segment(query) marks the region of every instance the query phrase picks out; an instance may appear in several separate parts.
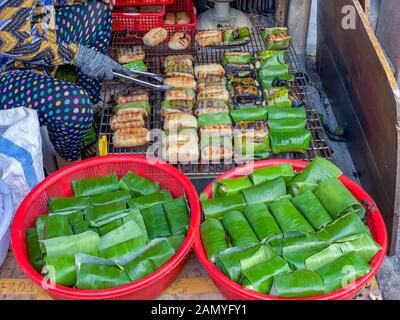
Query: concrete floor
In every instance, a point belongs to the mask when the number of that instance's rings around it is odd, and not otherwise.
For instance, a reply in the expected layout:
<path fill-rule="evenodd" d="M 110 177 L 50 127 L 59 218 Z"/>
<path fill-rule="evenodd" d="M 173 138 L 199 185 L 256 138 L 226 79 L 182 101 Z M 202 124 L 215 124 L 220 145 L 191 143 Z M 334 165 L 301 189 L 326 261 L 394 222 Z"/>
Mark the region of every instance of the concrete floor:
<path fill-rule="evenodd" d="M 386 257 L 381 269 L 378 274 L 377 278 L 383 299 L 388 300 L 400 300 L 400 240 L 398 242 L 396 255 L 392 257 Z M 316 69 L 315 57 L 307 56 L 307 71 L 310 77 L 310 90 L 317 109 L 319 113 L 325 116 L 332 131 L 337 127 L 337 123 L 328 99 L 326 95 Z M 329 144 L 333 151 L 333 160 L 343 171 L 346 175 L 358 182 L 360 182 L 355 174 L 356 169 L 350 155 L 345 143 L 343 142 L 336 142 L 329 140 Z"/>

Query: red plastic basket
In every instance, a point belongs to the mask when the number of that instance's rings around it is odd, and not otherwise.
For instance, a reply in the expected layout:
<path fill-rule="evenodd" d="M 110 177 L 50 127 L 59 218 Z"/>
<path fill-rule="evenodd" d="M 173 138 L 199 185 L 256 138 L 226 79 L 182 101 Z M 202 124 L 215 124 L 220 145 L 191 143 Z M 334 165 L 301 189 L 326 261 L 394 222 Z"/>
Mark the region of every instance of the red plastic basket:
<path fill-rule="evenodd" d="M 166 12 L 183 12 L 181 11 L 187 12 L 191 20 L 189 24 L 178 24 L 162 25 L 168 31 L 170 35 L 176 31 L 183 31 L 189 34 L 193 39 L 194 35 L 194 32 L 197 19 L 197 14 L 196 9 L 194 5 L 193 0 L 175 0 L 174 3 L 166 6 Z"/>
<path fill-rule="evenodd" d="M 339 179 L 367 209 L 366 220 L 368 226 L 374 239 L 382 248 L 371 261 L 372 270 L 366 275 L 356 281 L 354 285 L 348 288 L 341 289 L 331 293 L 309 298 L 286 299 L 289 300 L 345 300 L 354 298 L 359 291 L 367 284 L 378 271 L 384 259 L 387 246 L 387 237 L 386 228 L 382 217 L 375 203 L 365 190 L 350 179 L 344 176 Z M 197 232 L 195 237 L 194 246 L 195 252 L 199 260 L 211 277 L 215 285 L 219 290 L 227 299 L 240 300 L 244 299 L 259 300 L 285 300 L 285 299 L 273 296 L 261 294 L 244 288 L 224 275 L 213 263 L 209 261 L 204 250 L 199 232 Z M 303 161 L 277 160 L 265 160 L 263 161 L 258 161 L 253 164 L 245 165 L 235 168 L 218 177 L 217 180 L 227 178 L 234 178 L 250 174 L 255 169 L 268 167 L 285 163 L 290 163 L 296 171 L 301 171 L 310 163 Z M 210 198 L 212 194 L 212 182 L 203 190 Z"/>
<path fill-rule="evenodd" d="M 47 201 L 49 197 L 60 196 L 72 196 L 71 180 L 108 174 L 114 172 L 121 178 L 129 170 L 158 182 L 163 188 L 168 189 L 175 198 L 186 194 L 191 214 L 189 231 L 184 242 L 176 254 L 165 264 L 155 272 L 137 281 L 121 286 L 110 289 L 98 290 L 82 290 L 56 285 L 49 288 L 44 288 L 51 297 L 58 299 L 151 299 L 159 294 L 170 285 L 182 269 L 187 255 L 192 245 L 195 234 L 198 230 L 200 218 L 200 207 L 197 193 L 190 181 L 184 175 L 171 165 L 154 159 L 151 163 L 151 158 L 129 155 L 114 155 L 85 160 L 69 166 L 49 176 L 30 192 L 18 209 L 12 227 L 12 247 L 17 261 L 23 272 L 38 285 L 42 285 L 43 277 L 33 269 L 27 258 L 26 237 L 26 230 L 33 226 L 38 216 L 47 212 Z"/>
<path fill-rule="evenodd" d="M 114 6 L 133 6 L 152 5 L 156 5 L 171 4 L 175 1 L 173 0 L 117 0 Z"/>
<path fill-rule="evenodd" d="M 162 27 L 165 13 L 165 5 L 162 5 L 162 11 L 159 13 L 128 13 L 112 12 L 112 30 L 115 32 L 120 32 L 128 30 L 136 32 L 146 32 L 153 28 Z"/>

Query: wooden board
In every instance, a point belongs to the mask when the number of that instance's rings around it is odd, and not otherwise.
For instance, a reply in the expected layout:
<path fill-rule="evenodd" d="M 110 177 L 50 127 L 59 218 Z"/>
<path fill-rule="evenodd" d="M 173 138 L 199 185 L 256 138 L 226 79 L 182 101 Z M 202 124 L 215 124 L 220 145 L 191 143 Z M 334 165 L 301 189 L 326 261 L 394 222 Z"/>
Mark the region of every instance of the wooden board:
<path fill-rule="evenodd" d="M 224 298 L 213 284 L 211 280 L 196 258 L 192 251 L 190 256 L 181 273 L 169 288 L 168 288 L 156 299 L 165 300 L 222 300 Z M 0 300 L 47 300 L 51 299 L 44 290 L 25 277 L 25 276 L 19 268 L 15 260 L 13 253 L 10 251 L 4 264 L 0 269 Z M 374 279 L 370 285 L 360 292 L 356 299 L 359 300 L 380 300 L 381 297 L 378 285 Z"/>
<path fill-rule="evenodd" d="M 399 138 L 399 123 L 398 119 L 400 103 L 400 91 L 382 50 L 373 32 L 358 0 L 339 0 L 335 1 L 320 1 L 318 8 L 318 48 L 317 56 L 320 74 L 334 111 L 340 125 L 346 127 L 349 137 L 349 142 L 348 146 L 356 166 L 360 173 L 360 179 L 363 185 L 376 201 L 385 219 L 390 242 L 389 253 L 394 254 L 396 245 L 399 208 L 399 179 L 400 173 L 399 159 L 400 155 L 398 146 Z M 353 6 L 355 9 L 356 29 L 343 29 L 342 24 L 343 15 L 342 8 L 347 5 Z"/>

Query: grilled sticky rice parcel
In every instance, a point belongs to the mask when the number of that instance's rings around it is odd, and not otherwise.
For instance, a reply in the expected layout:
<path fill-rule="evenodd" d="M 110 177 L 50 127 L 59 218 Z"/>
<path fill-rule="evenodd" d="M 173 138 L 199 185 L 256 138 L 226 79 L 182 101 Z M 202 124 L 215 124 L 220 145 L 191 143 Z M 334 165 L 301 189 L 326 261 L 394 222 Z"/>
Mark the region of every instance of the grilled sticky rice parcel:
<path fill-rule="evenodd" d="M 183 74 L 181 75 L 172 77 L 168 77 L 164 80 L 163 84 L 171 87 L 174 88 L 196 89 L 196 82 L 193 77 L 193 76 L 187 74 Z"/>
<path fill-rule="evenodd" d="M 193 65 L 194 59 L 192 55 L 169 55 L 171 56 L 167 56 L 164 61 L 164 68 L 166 68 L 173 65 L 186 66 L 192 67 Z"/>
<path fill-rule="evenodd" d="M 205 138 L 201 140 L 200 145 L 201 162 L 212 162 L 222 160 L 229 161 L 233 156 L 233 150 L 232 139 L 226 137 L 224 138 L 213 138 L 209 139 Z"/>
<path fill-rule="evenodd" d="M 130 102 L 123 104 L 119 104 L 114 107 L 114 113 L 119 116 L 122 115 L 136 113 L 134 114 L 139 113 L 143 115 L 143 117 L 147 117 L 151 110 L 151 107 L 148 101 L 132 101 L 134 102 Z"/>
<path fill-rule="evenodd" d="M 168 146 L 163 144 L 162 151 L 162 156 L 165 161 L 172 163 L 185 163 L 198 161 L 199 157 L 199 151 L 198 144 L 190 143 L 180 143 Z"/>
<path fill-rule="evenodd" d="M 251 85 L 249 85 L 237 84 L 233 86 L 233 90 L 234 96 L 244 96 L 257 98 L 261 97 L 261 92 L 257 86 Z"/>
<path fill-rule="evenodd" d="M 230 83 L 233 85 L 241 84 L 242 85 L 246 85 L 259 86 L 259 85 L 258 81 L 253 78 L 249 77 L 245 77 L 247 78 L 232 78 L 230 79 Z"/>
<path fill-rule="evenodd" d="M 209 86 L 219 85 L 226 86 L 227 82 L 227 80 L 225 76 L 219 76 L 210 74 L 206 76 L 206 77 L 199 80 L 198 81 L 198 90 L 201 90 L 206 87 Z"/>
<path fill-rule="evenodd" d="M 172 113 L 187 113 L 192 114 L 193 112 L 193 101 L 189 100 L 165 100 L 161 102 L 161 115 L 165 117 L 167 114 Z"/>
<path fill-rule="evenodd" d="M 247 122 L 240 122 L 235 125 L 234 132 L 236 136 L 240 137 L 244 140 L 250 142 L 250 141 L 259 142 L 263 141 L 264 139 L 268 137 L 268 129 L 265 122 L 261 121 L 251 121 Z"/>
<path fill-rule="evenodd" d="M 206 64 L 196 65 L 194 69 L 194 71 L 195 75 L 198 80 L 201 80 L 207 77 L 208 75 L 223 76 L 225 75 L 225 70 L 221 64 L 218 64 L 214 63 L 212 64 Z"/>
<path fill-rule="evenodd" d="M 141 46 L 135 46 L 133 47 L 121 47 L 117 48 L 116 55 L 116 60 L 121 64 L 127 64 L 136 61 L 140 60 L 144 60 L 145 56 L 145 54 Z"/>
<path fill-rule="evenodd" d="M 193 66 L 183 65 L 170 65 L 165 68 L 164 69 L 164 74 L 168 77 L 181 76 L 179 75 L 189 76 L 194 79 L 194 71 Z"/>
<path fill-rule="evenodd" d="M 207 137 L 232 137 L 233 131 L 231 125 L 225 124 L 212 124 L 208 125 L 205 125 L 200 128 L 200 135 L 202 138 Z"/>
<path fill-rule="evenodd" d="M 169 90 L 165 93 L 164 100 L 187 100 L 194 101 L 194 100 L 196 97 L 194 90 L 190 89 L 175 88 L 176 89 L 174 89 Z"/>
<path fill-rule="evenodd" d="M 149 95 L 146 91 L 140 90 L 131 92 L 121 95 L 118 96 L 114 99 L 117 104 L 124 104 L 129 102 L 138 101 L 149 101 Z"/>
<path fill-rule="evenodd" d="M 117 116 L 115 116 L 111 117 L 110 124 L 112 130 L 114 131 L 125 128 L 130 128 L 143 127 L 145 124 L 144 119 L 142 114 L 138 113 L 134 114 L 128 114 Z"/>
<path fill-rule="evenodd" d="M 216 30 L 204 30 L 206 31 L 201 31 L 196 33 L 195 39 L 198 45 L 201 46 L 206 46 L 219 45 L 223 40 L 223 35 L 222 31 Z"/>
<path fill-rule="evenodd" d="M 195 111 L 195 115 L 198 116 L 204 114 L 210 113 L 227 112 L 229 111 L 229 107 L 225 100 L 209 99 L 211 100 L 205 99 L 207 100 L 198 100 L 196 104 Z"/>
<path fill-rule="evenodd" d="M 149 135 L 147 134 L 143 136 L 139 136 L 134 133 L 121 133 L 117 131 L 113 135 L 113 143 L 114 147 L 118 148 L 127 147 L 136 147 L 146 145 L 149 141 Z"/>
<path fill-rule="evenodd" d="M 166 116 L 164 120 L 164 127 L 163 125 L 164 130 L 176 129 L 183 128 L 197 128 L 197 118 L 192 115 L 185 113 L 171 113 L 167 115 Z"/>
<path fill-rule="evenodd" d="M 163 132 L 162 141 L 163 144 L 168 146 L 172 146 L 177 144 L 188 143 L 192 143 L 197 145 L 199 140 L 197 132 L 197 130 L 193 128 L 181 128 L 179 129 L 171 129 Z"/>
<path fill-rule="evenodd" d="M 197 99 L 200 100 L 213 100 L 213 99 L 226 101 L 227 103 L 229 100 L 229 93 L 225 86 L 206 86 L 202 91 L 198 93 Z"/>
<path fill-rule="evenodd" d="M 175 32 L 170 39 L 168 43 L 168 47 L 172 50 L 183 50 L 187 48 L 188 48 L 191 43 L 192 40 L 190 36 L 185 32 Z"/>

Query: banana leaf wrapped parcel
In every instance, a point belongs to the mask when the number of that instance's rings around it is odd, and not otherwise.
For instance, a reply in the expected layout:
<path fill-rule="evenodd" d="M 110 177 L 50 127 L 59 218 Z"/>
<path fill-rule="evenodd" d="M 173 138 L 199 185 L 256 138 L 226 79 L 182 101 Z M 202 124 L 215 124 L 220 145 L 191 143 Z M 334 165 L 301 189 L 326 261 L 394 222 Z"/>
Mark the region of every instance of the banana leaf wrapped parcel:
<path fill-rule="evenodd" d="M 142 196 L 150 194 L 159 191 L 160 187 L 159 183 L 155 182 L 151 180 L 140 176 L 130 171 L 121 179 L 120 184 L 120 188 L 130 192 L 134 196 Z"/>
<path fill-rule="evenodd" d="M 72 185 L 75 197 L 87 196 L 91 196 L 109 192 L 115 191 L 119 189 L 119 183 L 117 175 L 114 173 L 102 176 L 98 176 L 94 178 L 89 178 L 77 180 L 72 181 Z"/>
<path fill-rule="evenodd" d="M 43 275 L 52 282 L 59 285 L 68 286 L 73 286 L 77 280 L 77 276 L 75 266 L 75 256 L 71 256 L 51 257 L 46 257 L 44 267 L 42 271 L 42 275 Z"/>
<path fill-rule="evenodd" d="M 222 223 L 226 231 L 229 236 L 234 247 L 246 246 L 248 245 L 257 244 L 259 241 L 248 222 L 241 212 L 236 211 L 232 211 L 224 215 L 222 219 Z"/>
<path fill-rule="evenodd" d="M 286 195 L 286 186 L 284 180 L 280 177 L 273 180 L 267 181 L 253 187 L 242 190 L 242 193 L 247 204 L 248 205 L 271 202 L 280 198 Z"/>
<path fill-rule="evenodd" d="M 206 253 L 208 257 L 211 262 L 215 263 L 216 255 L 224 251 L 229 248 L 229 244 L 226 233 L 222 224 L 220 220 L 211 218 L 203 222 L 200 227 L 201 238 Z"/>
<path fill-rule="evenodd" d="M 292 179 L 295 175 L 294 169 L 293 168 L 291 164 L 280 164 L 280 165 L 268 167 L 257 169 L 252 172 L 250 176 L 252 181 L 254 185 L 258 185 L 266 181 L 274 180 L 275 179 L 282 177 L 286 183 Z"/>
<path fill-rule="evenodd" d="M 190 220 L 189 213 L 186 201 L 184 197 L 179 198 L 170 200 L 163 203 L 164 210 L 166 214 L 168 222 L 172 235 L 186 234 L 189 228 Z"/>
<path fill-rule="evenodd" d="M 117 202 L 122 202 L 131 199 L 131 196 L 129 192 L 125 190 L 117 190 L 117 191 L 100 194 L 99 195 L 90 197 L 90 202 L 93 206 L 97 206 L 116 203 Z M 85 207 L 86 208 L 81 208 L 83 209 L 87 208 Z"/>
<path fill-rule="evenodd" d="M 214 218 L 218 219 L 223 217 L 226 213 L 233 210 L 237 211 L 241 211 L 246 207 L 246 203 L 245 199 L 241 193 L 237 195 L 228 196 L 217 198 L 209 199 L 205 199 L 201 200 L 202 209 L 205 219 Z"/>
<path fill-rule="evenodd" d="M 142 209 L 141 212 L 147 229 L 148 235 L 151 240 L 156 238 L 167 237 L 172 235 L 170 229 L 166 213 L 162 204 L 156 204 L 154 206 Z"/>
<path fill-rule="evenodd" d="M 36 271 L 40 272 L 42 268 L 43 264 L 42 256 L 42 252 L 39 244 L 39 240 L 38 236 L 37 227 L 33 227 L 27 230 L 27 247 L 28 257 L 29 263 L 33 266 Z"/>
<path fill-rule="evenodd" d="M 142 196 L 139 196 L 135 198 L 128 200 L 127 204 L 129 208 L 134 209 L 136 208 L 140 210 L 140 209 L 144 209 L 165 201 L 171 200 L 173 199 L 171 193 L 167 190 L 162 190 L 153 193 Z"/>
<path fill-rule="evenodd" d="M 260 30 L 261 36 L 265 43 L 267 51 L 268 50 L 283 50 L 288 49 L 291 43 L 291 36 L 289 35 L 289 31 L 287 27 L 276 27 L 272 28 L 263 28 Z"/>
<path fill-rule="evenodd" d="M 256 204 L 247 206 L 243 213 L 254 232 L 260 241 L 266 240 L 271 238 L 276 235 L 281 234 L 282 232 L 266 205 L 263 203 Z"/>
<path fill-rule="evenodd" d="M 48 207 L 50 212 L 68 212 L 81 210 L 91 206 L 91 202 L 89 197 L 79 197 L 75 198 L 61 197 L 50 197 L 48 200 Z"/>
<path fill-rule="evenodd" d="M 234 178 L 230 178 L 218 180 L 214 182 L 213 187 L 213 197 L 219 197 L 237 194 L 239 194 L 241 190 L 254 186 L 253 185 L 248 176 L 242 176 L 244 177 Z"/>
<path fill-rule="evenodd" d="M 282 130 L 271 130 L 270 134 L 271 144 L 272 151 L 276 154 L 287 152 L 294 152 L 305 153 L 308 149 L 310 145 L 311 141 L 311 131 L 303 129 L 286 129 Z"/>

